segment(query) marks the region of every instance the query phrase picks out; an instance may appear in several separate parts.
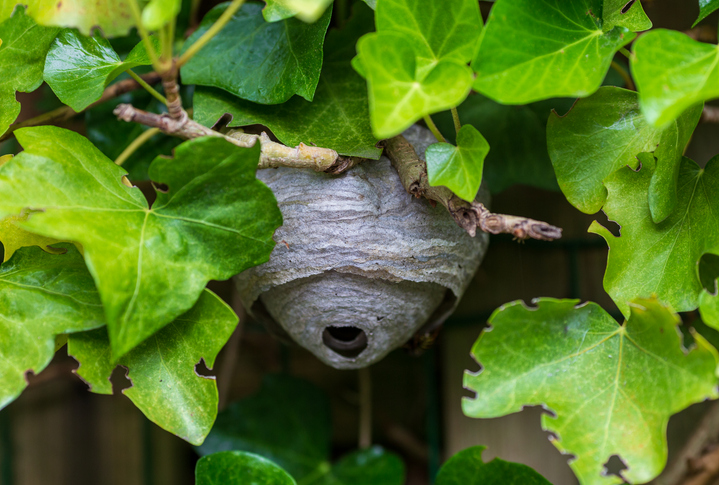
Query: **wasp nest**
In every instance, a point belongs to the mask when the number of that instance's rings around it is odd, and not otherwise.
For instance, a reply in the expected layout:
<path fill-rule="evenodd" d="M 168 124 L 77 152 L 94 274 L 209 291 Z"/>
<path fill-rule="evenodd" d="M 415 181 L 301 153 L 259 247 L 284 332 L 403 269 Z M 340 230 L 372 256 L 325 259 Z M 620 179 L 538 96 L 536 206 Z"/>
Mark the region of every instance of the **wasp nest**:
<path fill-rule="evenodd" d="M 432 207 L 427 200 L 413 198 L 406 192 L 389 160 L 384 156 L 379 160 L 362 163 L 340 176 L 288 168 L 260 170 L 257 176 L 273 190 L 285 222 L 275 233 L 276 246 L 267 263 L 250 269 L 237 276 L 236 281 L 244 305 L 253 315 L 291 338 L 331 366 L 346 369 L 370 365 L 404 344 L 417 332 L 438 326 L 451 314 L 478 267 L 487 247 L 488 235 L 480 233 L 474 239 L 458 226 L 443 207 Z M 423 159 L 425 148 L 436 140 L 427 129 L 414 126 L 403 134 Z M 487 203 L 488 195 L 482 189 L 477 199 Z"/>

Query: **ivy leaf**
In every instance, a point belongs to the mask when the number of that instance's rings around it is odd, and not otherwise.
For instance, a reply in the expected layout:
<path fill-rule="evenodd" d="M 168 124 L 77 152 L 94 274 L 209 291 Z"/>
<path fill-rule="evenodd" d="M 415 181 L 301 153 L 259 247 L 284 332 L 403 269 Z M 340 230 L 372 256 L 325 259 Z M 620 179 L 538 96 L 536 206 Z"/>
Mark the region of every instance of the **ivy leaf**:
<path fill-rule="evenodd" d="M 60 2 L 56 0 L 1 0 L 0 5 L 0 21 L 9 18 L 17 5 L 25 5 L 28 13 L 39 25 L 54 27 L 65 27 L 76 28 L 85 35 L 91 35 L 95 30 L 100 30 L 105 37 L 119 37 L 126 36 L 135 25 L 128 0 L 64 0 Z M 139 4 L 143 6 L 146 0 L 139 0 Z"/>
<path fill-rule="evenodd" d="M 506 461 L 496 458 L 487 463 L 483 461 L 482 454 L 486 447 L 482 446 L 475 446 L 466 449 L 454 455 L 442 466 L 435 481 L 436 485 L 551 485 L 551 483 L 531 468 L 525 465 Z"/>
<path fill-rule="evenodd" d="M 631 69 L 638 89 L 640 106 L 648 122 L 656 126 L 663 126 L 680 116 L 683 112 L 696 103 L 719 97 L 719 47 L 693 40 L 685 34 L 679 32 L 660 29 L 641 36 L 633 46 L 633 55 L 630 61 Z"/>
<path fill-rule="evenodd" d="M 570 203 L 583 212 L 592 214 L 598 212 L 606 201 L 607 191 L 603 182 L 609 175 L 626 166 L 636 168 L 639 162 L 636 156 L 643 152 L 653 152 L 657 160 L 657 167 L 651 180 L 648 195 L 652 219 L 656 222 L 660 222 L 670 215 L 677 202 L 677 179 L 682 155 L 701 116 L 702 105 L 694 106 L 665 128 L 657 128 L 649 124 L 641 113 L 635 92 L 613 87 L 603 87 L 590 97 L 579 100 L 566 116 L 559 116 L 555 113 L 549 119 L 547 126 L 548 149 L 560 187 Z"/>
<path fill-rule="evenodd" d="M 602 24 L 597 17 L 602 8 L 602 0 L 580 0 L 569 2 L 554 0 L 499 0 L 493 6 L 477 53 L 471 65 L 477 75 L 473 88 L 485 95 L 503 104 L 522 104 L 554 97 L 582 97 L 590 95 L 599 88 L 607 72 L 616 51 L 633 40 L 636 35 L 625 28 L 617 26 L 607 33 L 602 30 Z"/>
<path fill-rule="evenodd" d="M 699 16 L 693 25 L 693 27 L 719 8 L 719 0 L 699 0 L 700 13 Z"/>
<path fill-rule="evenodd" d="M 285 102 L 296 94 L 311 102 L 319 79 L 322 64 L 322 48 L 326 31 L 331 17 L 331 8 L 327 10 L 319 20 L 310 25 L 293 18 L 271 23 L 265 21 L 259 4 L 247 3 L 237 12 L 223 29 L 197 54 L 181 69 L 183 83 L 220 88 L 243 99 L 264 104 L 276 104 Z M 212 9 L 204 18 L 199 28 L 185 43 L 186 48 L 206 32 L 230 4 L 224 3 Z"/>
<path fill-rule="evenodd" d="M 195 120 L 210 127 L 226 112 L 232 115 L 231 127 L 248 125 L 257 123 L 267 126 L 280 141 L 289 146 L 297 146 L 300 142 L 333 149 L 344 155 L 378 159 L 382 153 L 370 128 L 366 82 L 352 70 L 350 64 L 357 39 L 372 27 L 372 11 L 367 7 L 357 8 L 364 4 L 356 4 L 356 12 L 342 31 L 332 30 L 328 33 L 321 76 L 312 103 L 296 97 L 281 105 L 267 106 L 245 101 L 215 88 L 196 88 L 193 101 Z"/>
<path fill-rule="evenodd" d="M 27 215 L 23 216 L 10 216 L 0 220 L 0 238 L 4 251 L 4 257 L 3 262 L 8 261 L 13 254 L 19 249 L 23 247 L 37 246 L 41 248 L 45 251 L 52 254 L 63 254 L 66 250 L 62 248 L 56 248 L 49 246 L 59 242 L 57 239 L 49 238 L 31 233 L 20 228 L 15 223 L 27 220 Z"/>
<path fill-rule="evenodd" d="M 715 330 L 719 330 L 719 296 L 715 293 L 713 294 L 704 289 L 701 294 L 699 300 L 699 308 L 702 320 L 705 324 Z"/>
<path fill-rule="evenodd" d="M 286 375 L 266 375 L 259 392 L 230 406 L 219 414 L 216 424 L 199 451 L 203 455 L 228 450 L 238 450 L 259 454 L 270 459 L 285 469 L 299 482 L 305 485 L 402 485 L 404 481 L 404 466 L 397 456 L 378 447 L 357 451 L 346 455 L 333 465 L 330 463 L 331 437 L 330 405 L 326 394 L 308 382 Z"/>
<path fill-rule="evenodd" d="M 60 255 L 49 254 L 36 247 L 18 249 L 8 261 L 0 265 L 0 409 L 16 399 L 27 385 L 25 375 L 29 370 L 39 374 L 50 362 L 55 352 L 55 335 L 92 329 L 104 325 L 104 313 L 92 279 L 80 254 L 71 244 L 60 244 L 67 253 Z"/>
<path fill-rule="evenodd" d="M 27 209 L 35 210 L 21 227 L 44 236 L 76 241 L 83 245 L 85 258 L 96 282 L 105 308 L 114 360 L 120 357 L 192 306 L 209 280 L 224 280 L 250 267 L 266 261 L 274 245 L 272 234 L 282 222 L 272 191 L 255 178 L 260 148 L 241 149 L 219 138 L 202 138 L 186 142 L 177 147 L 174 159 L 158 157 L 149 169 L 152 180 L 170 187 L 160 192 L 151 210 L 139 189 L 123 184 L 124 171 L 110 161 L 83 137 L 70 131 L 48 126 L 17 130 L 15 135 L 25 150 L 0 168 L 0 217 L 23 213 Z"/>
<path fill-rule="evenodd" d="M 481 184 L 484 161 L 490 149 L 489 145 L 480 132 L 471 125 L 464 124 L 458 132 L 456 147 L 448 143 L 434 143 L 427 148 L 425 153 L 427 164 L 429 183 L 433 186 L 443 185 L 450 189 L 459 197 L 470 202 L 474 200 Z"/>
<path fill-rule="evenodd" d="M 150 31 L 158 31 L 176 17 L 180 12 L 182 4 L 181 0 L 150 0 L 146 7 L 142 10 L 141 19 L 143 24 L 146 29 Z"/>
<path fill-rule="evenodd" d="M 266 0 L 267 3 L 262 12 L 264 17 L 267 22 L 274 22 L 295 16 L 304 22 L 311 23 L 318 20 L 332 2 L 332 0 Z"/>
<path fill-rule="evenodd" d="M 121 358 L 117 363 L 127 368 L 127 375 L 133 386 L 122 391 L 148 418 L 164 429 L 195 445 L 200 445 L 210 431 L 217 415 L 218 393 L 215 378 L 198 375 L 194 367 L 203 359 L 208 368 L 212 370 L 216 356 L 232 334 L 238 322 L 236 315 L 221 299 L 208 290 L 204 290 L 193 308 L 176 319 L 142 344 Z M 116 365 L 113 361 L 106 329 L 70 335 L 68 343 L 68 353 L 81 363 L 76 373 L 89 385 L 92 392 L 103 394 L 112 394 L 112 387 L 109 379 Z"/>
<path fill-rule="evenodd" d="M 479 374 L 465 373 L 464 386 L 476 392 L 476 398 L 463 400 L 463 412 L 470 417 L 491 418 L 518 412 L 526 405 L 542 405 L 554 415 L 542 414 L 542 427 L 558 436 L 553 442 L 561 452 L 577 456 L 569 464 L 583 485 L 631 483 L 645 483 L 660 474 L 667 460 L 666 427 L 670 416 L 697 402 L 717 396 L 715 371 L 719 357 L 716 350 L 699 335 L 694 333 L 696 347 L 685 352 L 677 326 L 682 320 L 655 300 L 637 300 L 632 303 L 629 320 L 621 326 L 595 302 L 577 306 L 580 300 L 559 300 L 543 298 L 536 300 L 537 308 L 528 308 L 521 302 L 510 303 L 495 311 L 489 321 L 493 330 L 483 332 L 473 347 L 472 356 L 483 366 Z M 603 475 L 603 464 L 616 453 L 627 466 L 620 477 Z"/>
<path fill-rule="evenodd" d="M 6 132 L 7 128 L 15 121 L 20 113 L 20 105 L 15 96 L 16 91 L 27 92 L 33 91 L 41 85 L 46 54 L 59 29 L 39 26 L 19 7 L 13 16 L 4 20 L 0 25 L 0 75 L 0 135 Z"/>
<path fill-rule="evenodd" d="M 357 45 L 360 61 L 364 67 L 368 86 L 370 118 L 373 134 L 381 140 L 397 135 L 426 115 L 451 108 L 460 104 L 466 97 L 471 87 L 472 77 L 470 69 L 462 62 L 451 59 L 440 59 L 425 75 L 410 40 L 403 34 L 383 32 L 367 34 L 360 39 Z"/>
<path fill-rule="evenodd" d="M 255 484 L 278 485 L 296 485 L 295 480 L 277 465 L 261 456 L 239 451 L 227 451 L 203 457 L 196 464 L 196 485 L 240 485 Z"/>
<path fill-rule="evenodd" d="M 696 310 L 702 287 L 697 268 L 700 259 L 704 253 L 719 254 L 719 200 L 715 194 L 719 193 L 719 158 L 712 159 L 703 171 L 692 161 L 684 157 L 681 163 L 678 182 L 678 203 L 671 215 L 659 224 L 652 222 L 646 196 L 656 168 L 652 155 L 641 155 L 642 168 L 637 173 L 626 167 L 604 180 L 609 194 L 604 210 L 610 220 L 616 221 L 622 228 L 619 238 L 595 221 L 588 230 L 604 237 L 610 249 L 604 280 L 604 287 L 625 316 L 630 312 L 628 302 L 636 297 L 645 297 L 655 295 L 678 312 Z"/>
<path fill-rule="evenodd" d="M 638 32 L 648 30 L 652 28 L 653 24 L 644 11 L 640 0 L 604 0 L 602 13 L 603 21 L 603 32 L 611 31 L 616 26 L 623 27 L 633 32 Z"/>
<path fill-rule="evenodd" d="M 105 88 L 111 81 L 128 69 L 151 64 L 143 43 L 138 44 L 123 62 L 105 38 L 84 36 L 73 30 L 65 30 L 57 36 L 48 53 L 45 64 L 44 79 L 63 103 L 68 105 L 76 111 L 82 111 L 91 104 L 100 99 Z"/>

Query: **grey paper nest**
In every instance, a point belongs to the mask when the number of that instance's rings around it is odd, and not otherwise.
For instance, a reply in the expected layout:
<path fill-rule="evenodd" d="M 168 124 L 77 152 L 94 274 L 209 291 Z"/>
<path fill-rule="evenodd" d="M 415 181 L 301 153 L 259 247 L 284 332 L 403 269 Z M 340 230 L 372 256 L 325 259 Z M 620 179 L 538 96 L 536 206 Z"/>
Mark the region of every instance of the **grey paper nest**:
<path fill-rule="evenodd" d="M 362 163 L 341 176 L 287 168 L 260 170 L 257 176 L 273 190 L 284 218 L 284 225 L 277 230 L 274 238 L 277 243 L 268 263 L 247 270 L 234 278 L 245 308 L 271 328 L 286 334 L 330 366 L 345 369 L 364 367 L 380 360 L 390 351 L 403 345 L 416 333 L 440 325 L 454 310 L 485 254 L 489 238 L 483 232 L 473 238 L 461 229 L 442 206 L 432 208 L 427 200 L 413 198 L 406 192 L 389 160 L 384 156 L 379 160 Z M 428 130 L 414 125 L 403 134 L 423 159 L 425 148 L 436 140 Z M 488 194 L 482 189 L 477 200 L 488 203 Z"/>

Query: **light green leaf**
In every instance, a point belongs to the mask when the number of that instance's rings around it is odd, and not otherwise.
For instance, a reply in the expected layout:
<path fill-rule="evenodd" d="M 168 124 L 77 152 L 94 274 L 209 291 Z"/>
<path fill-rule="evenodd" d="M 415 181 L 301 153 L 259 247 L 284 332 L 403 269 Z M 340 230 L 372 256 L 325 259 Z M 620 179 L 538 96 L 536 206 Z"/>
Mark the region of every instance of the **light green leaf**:
<path fill-rule="evenodd" d="M 261 456 L 239 451 L 226 451 L 203 457 L 196 464 L 196 485 L 247 485 L 251 484 L 264 485 L 296 485 L 295 480 L 277 465 Z"/>
<path fill-rule="evenodd" d="M 475 446 L 466 449 L 454 455 L 443 465 L 438 474 L 435 483 L 437 485 L 550 485 L 552 484 L 531 468 L 525 465 L 506 461 L 496 458 L 487 463 L 483 461 L 482 454 L 486 447 L 482 446 Z"/>
<path fill-rule="evenodd" d="M 332 0 L 266 0 L 267 4 L 262 12 L 264 17 L 267 22 L 274 22 L 295 16 L 304 22 L 311 23 L 318 20 L 332 2 Z"/>
<path fill-rule="evenodd" d="M 633 39 L 637 35 L 622 27 L 616 27 L 605 33 L 602 29 L 602 23 L 597 16 L 601 13 L 602 0 L 578 0 L 570 2 L 562 0 L 499 0 L 493 6 L 477 53 L 471 65 L 477 75 L 473 88 L 485 95 L 503 104 L 522 104 L 554 97 L 582 97 L 590 95 L 599 88 L 608 70 L 615 52 Z"/>
<path fill-rule="evenodd" d="M 196 88 L 193 101 L 195 120 L 207 126 L 213 126 L 224 113 L 232 114 L 231 127 L 248 125 L 257 123 L 267 126 L 282 143 L 289 146 L 296 146 L 301 143 L 334 149 L 342 155 L 378 159 L 381 153 L 370 127 L 366 83 L 351 68 L 350 61 L 354 53 L 354 46 L 357 39 L 372 27 L 372 11 L 362 4 L 356 4 L 356 12 L 342 31 L 332 30 L 328 33 L 321 77 L 312 103 L 296 97 L 281 105 L 267 106 L 245 101 L 219 90 L 210 88 Z"/>
<path fill-rule="evenodd" d="M 623 27 L 633 32 L 638 32 L 647 30 L 651 28 L 653 24 L 644 11 L 640 0 L 603 0 L 603 9 L 602 13 L 603 21 L 603 32 L 611 31 L 616 26 Z"/>
<path fill-rule="evenodd" d="M 570 203 L 585 213 L 597 213 L 606 202 L 607 192 L 603 182 L 609 175 L 626 166 L 636 168 L 639 163 L 637 155 L 643 152 L 653 152 L 657 160 L 657 167 L 651 180 L 648 195 L 652 219 L 656 222 L 660 222 L 670 215 L 677 202 L 677 181 L 682 155 L 701 116 L 703 106 L 695 105 L 672 123 L 661 130 L 647 123 L 641 112 L 635 92 L 613 87 L 604 87 L 588 98 L 579 100 L 566 116 L 551 115 L 547 125 L 547 138 L 549 154 L 561 189 Z"/>
<path fill-rule="evenodd" d="M 666 427 L 670 416 L 697 402 L 717 397 L 716 381 L 717 351 L 699 335 L 694 333 L 696 347 L 685 352 L 677 326 L 682 320 L 655 300 L 637 300 L 632 303 L 629 320 L 621 326 L 597 304 L 589 303 L 577 307 L 579 300 L 558 300 L 543 298 L 537 301 L 537 308 L 528 308 L 521 302 L 510 303 L 495 311 L 490 319 L 491 331 L 484 331 L 473 346 L 472 355 L 483 368 L 478 374 L 465 373 L 464 386 L 476 392 L 476 398 L 464 398 L 463 409 L 466 415 L 479 418 L 491 418 L 521 411 L 523 406 L 542 405 L 554 415 L 542 414 L 542 427 L 558 436 L 552 442 L 560 451 L 577 456 L 569 463 L 582 485 L 619 484 L 625 481 L 617 476 L 603 476 L 604 463 L 613 455 L 618 455 L 629 468 L 621 473 L 629 483 L 645 483 L 660 474 L 667 460 Z"/>
<path fill-rule="evenodd" d="M 456 147 L 448 143 L 436 143 L 429 146 L 425 152 L 429 182 L 433 186 L 443 185 L 451 190 L 459 197 L 470 202 L 474 200 L 481 184 L 484 160 L 490 150 L 490 146 L 480 132 L 471 125 L 465 124 L 458 132 Z"/>
<path fill-rule="evenodd" d="M 0 265 L 0 409 L 16 399 L 27 385 L 25 375 L 28 370 L 38 374 L 50 363 L 55 351 L 55 336 L 60 334 L 88 330 L 104 325 L 104 313 L 92 279 L 81 256 L 71 244 L 60 244 L 67 253 L 53 256 L 37 247 L 18 249 L 8 261 Z"/>
<path fill-rule="evenodd" d="M 0 21 L 9 18 L 17 5 L 25 5 L 28 13 L 37 23 L 44 26 L 77 28 L 85 35 L 92 35 L 93 31 L 100 30 L 105 37 L 121 37 L 127 35 L 135 23 L 130 9 L 128 0 L 61 0 L 0 0 Z M 142 8 L 146 0 L 137 0 Z"/>
<path fill-rule="evenodd" d="M 17 226 L 16 222 L 21 222 L 27 220 L 27 215 L 21 216 L 10 216 L 0 220 L 0 243 L 2 243 L 4 254 L 3 262 L 8 261 L 15 251 L 23 247 L 38 246 L 48 253 L 55 254 L 61 254 L 65 253 L 65 249 L 61 248 L 53 248 L 50 245 L 60 242 L 59 240 L 42 236 L 28 232 Z"/>
<path fill-rule="evenodd" d="M 25 14 L 22 8 L 18 9 L 11 18 L 0 16 L 0 19 L 7 18 L 0 25 L 0 95 L 0 135 L 6 132 L 7 128 L 15 121 L 20 113 L 20 105 L 15 96 L 16 91 L 27 92 L 33 91 L 41 85 L 46 54 L 59 29 L 38 26 L 30 17 Z"/>
<path fill-rule="evenodd" d="M 143 10 L 141 17 L 144 27 L 150 31 L 158 31 L 176 17 L 180 12 L 182 4 L 181 0 L 151 0 Z"/>
<path fill-rule="evenodd" d="M 128 69 L 152 64 L 142 43 L 134 48 L 123 62 L 107 40 L 99 36 L 93 37 L 84 36 L 73 30 L 65 30 L 57 36 L 48 53 L 45 64 L 44 79 L 61 101 L 79 112 L 100 98 L 106 86 L 114 79 Z"/>
<path fill-rule="evenodd" d="M 696 26 L 697 24 L 719 8 L 719 0 L 699 0 L 700 13 L 698 17 L 693 26 Z"/>
<path fill-rule="evenodd" d="M 659 224 L 652 222 L 647 200 L 647 192 L 655 170 L 653 157 L 644 154 L 640 159 L 643 167 L 637 173 L 628 168 L 617 171 L 605 180 L 609 195 L 604 210 L 610 220 L 616 221 L 621 227 L 621 237 L 616 237 L 595 221 L 588 230 L 604 237 L 610 249 L 603 286 L 625 316 L 629 314 L 629 301 L 637 297 L 646 297 L 654 294 L 677 311 L 689 311 L 697 308 L 702 287 L 697 268 L 700 259 L 704 253 L 719 254 L 719 197 L 719 158 L 712 159 L 703 171 L 692 161 L 685 157 L 681 163 L 678 182 L 678 203 L 671 215 Z"/>
<path fill-rule="evenodd" d="M 176 319 L 142 344 L 121 358 L 117 363 L 127 368 L 127 375 L 133 386 L 122 391 L 150 420 L 164 429 L 195 445 L 200 445 L 210 431 L 217 415 L 218 393 L 214 377 L 205 377 L 196 373 L 195 366 L 202 358 L 209 369 L 213 368 L 216 356 L 227 341 L 238 323 L 238 319 L 230 307 L 208 290 L 204 290 L 193 308 Z M 110 377 L 115 367 L 106 329 L 71 335 L 68 342 L 68 353 L 81 363 L 76 373 L 90 385 L 90 391 L 102 394 L 112 394 Z"/>
<path fill-rule="evenodd" d="M 719 330 L 719 296 L 715 293 L 711 293 L 704 288 L 700 296 L 699 302 L 699 308 L 702 320 L 705 324 L 715 330 Z"/>
<path fill-rule="evenodd" d="M 378 139 L 385 139 L 399 134 L 423 116 L 459 105 L 466 97 L 471 87 L 472 77 L 470 69 L 461 62 L 451 59 L 443 59 L 437 62 L 432 69 L 424 74 L 410 40 L 402 34 L 394 33 L 371 33 L 362 37 L 356 45 L 362 64 L 366 70 L 369 98 L 370 117 L 373 133 Z"/>
<path fill-rule="evenodd" d="M 149 169 L 152 180 L 169 188 L 159 192 L 151 210 L 139 189 L 128 187 L 122 180 L 125 172 L 110 161 L 84 138 L 73 132 L 54 127 L 37 127 L 18 130 L 15 134 L 25 150 L 0 168 L 0 217 L 19 214 L 30 208 L 34 211 L 20 227 L 44 236 L 76 241 L 82 244 L 86 261 L 95 280 L 105 308 L 114 358 L 118 358 L 193 306 L 208 280 L 225 280 L 249 267 L 266 262 L 274 245 L 272 234 L 282 221 L 272 192 L 255 178 L 260 148 L 241 149 L 219 138 L 201 138 L 186 142 L 176 148 L 174 159 L 158 157 Z"/>
<path fill-rule="evenodd" d="M 638 89 L 640 106 L 648 122 L 656 126 L 663 126 L 680 116 L 683 112 L 696 103 L 719 97 L 719 47 L 693 40 L 685 34 L 679 32 L 660 29 L 641 36 L 633 46 L 634 55 L 631 59 L 631 70 Z"/>
<path fill-rule="evenodd" d="M 243 99 L 264 104 L 276 104 L 285 102 L 296 94 L 311 102 L 319 79 L 322 64 L 322 48 L 326 31 L 331 17 L 331 8 L 314 24 L 306 24 L 293 18 L 271 23 L 266 22 L 262 15 L 260 4 L 246 3 L 221 31 L 181 69 L 183 83 L 220 88 Z M 205 33 L 230 4 L 224 3 L 212 9 L 204 18 L 198 30 L 187 40 L 185 49 Z"/>

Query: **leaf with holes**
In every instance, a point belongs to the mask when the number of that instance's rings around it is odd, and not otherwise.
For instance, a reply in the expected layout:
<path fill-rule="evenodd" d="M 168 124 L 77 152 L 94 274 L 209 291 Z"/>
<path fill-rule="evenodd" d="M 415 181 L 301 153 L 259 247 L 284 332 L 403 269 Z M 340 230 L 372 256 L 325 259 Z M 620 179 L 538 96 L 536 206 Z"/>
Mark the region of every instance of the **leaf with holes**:
<path fill-rule="evenodd" d="M 20 214 L 32 208 L 31 216 L 19 226 L 43 236 L 75 241 L 83 245 L 85 258 L 99 290 L 105 308 L 114 360 L 119 358 L 165 325 L 192 307 L 209 280 L 225 280 L 249 267 L 266 262 L 274 245 L 273 232 L 282 222 L 272 191 L 255 178 L 260 148 L 241 149 L 219 138 L 202 138 L 186 142 L 177 147 L 174 159 L 158 157 L 150 167 L 150 178 L 169 189 L 159 191 L 151 210 L 140 190 L 123 183 L 124 170 L 111 162 L 82 136 L 55 126 L 19 129 L 15 134 L 25 150 L 0 168 L 0 217 Z"/>
<path fill-rule="evenodd" d="M 151 64 L 143 43 L 138 44 L 123 62 L 107 40 L 99 36 L 93 37 L 84 36 L 72 30 L 65 30 L 57 36 L 48 53 L 45 64 L 44 79 L 61 101 L 79 112 L 100 98 L 106 86 L 114 79 L 126 70 Z M 157 39 L 153 38 L 153 44 L 158 45 Z"/>
<path fill-rule="evenodd" d="M 597 222 L 593 222 L 588 231 L 603 236 L 610 248 L 603 286 L 626 317 L 629 313 L 629 301 L 637 297 L 647 297 L 654 295 L 677 311 L 689 311 L 697 308 L 702 287 L 697 268 L 700 258 L 706 253 L 719 254 L 719 197 L 719 156 L 712 159 L 703 170 L 686 157 L 681 161 L 678 182 L 678 200 L 676 208 L 668 218 L 657 225 L 652 221 L 647 196 L 652 177 L 656 169 L 653 157 L 645 154 L 640 157 L 642 168 L 637 172 L 625 167 L 604 180 L 609 194 L 603 210 L 610 220 L 616 221 L 621 227 L 621 236 L 617 237 Z"/>
<path fill-rule="evenodd" d="M 39 26 L 20 8 L 12 16 L 0 23 L 0 71 L 2 75 L 0 79 L 0 136 L 6 131 L 10 124 L 14 122 L 20 113 L 20 103 L 16 100 L 15 91 L 28 92 L 34 91 L 41 85 L 46 55 L 59 29 Z"/>
<path fill-rule="evenodd" d="M 354 15 L 342 31 L 332 30 L 328 33 L 321 76 L 312 102 L 296 97 L 281 105 L 266 106 L 243 100 L 217 89 L 197 87 L 193 101 L 195 120 L 207 126 L 212 126 L 225 112 L 232 115 L 231 127 L 248 125 L 257 123 L 267 126 L 282 143 L 289 146 L 296 146 L 300 143 L 330 148 L 343 155 L 378 159 L 381 153 L 370 126 L 366 84 L 362 78 L 353 71 L 350 65 L 357 39 L 372 27 L 372 11 L 363 4 L 356 4 Z"/>
<path fill-rule="evenodd" d="M 719 47 L 693 40 L 685 34 L 679 32 L 660 29 L 641 36 L 633 46 L 633 55 L 630 62 L 632 74 L 635 80 L 639 94 L 639 103 L 648 122 L 656 126 L 664 126 L 671 122 L 692 106 L 703 101 L 719 97 Z"/>
<path fill-rule="evenodd" d="M 76 28 L 85 35 L 91 35 L 95 30 L 100 30 L 105 37 L 119 37 L 127 35 L 136 24 L 131 13 L 129 0 L 4 0 L 0 0 L 0 21 L 9 18 L 17 5 L 25 5 L 28 13 L 39 25 L 54 27 L 65 27 Z M 140 7 L 144 6 L 146 0 L 138 0 Z"/>
<path fill-rule="evenodd" d="M 28 371 L 38 374 L 50 363 L 55 351 L 55 335 L 93 329 L 105 325 L 103 309 L 92 279 L 80 254 L 70 243 L 57 246 L 65 250 L 66 254 L 54 255 L 43 251 L 38 247 L 23 248 L 16 251 L 11 258 L 0 266 L 0 410 L 16 399 L 27 385 L 25 376 Z"/>
<path fill-rule="evenodd" d="M 293 18 L 271 23 L 264 21 L 260 4 L 248 3 L 243 6 L 220 32 L 181 69 L 183 83 L 220 88 L 243 99 L 264 104 L 276 104 L 285 102 L 296 94 L 311 102 L 319 80 L 322 63 L 322 47 L 331 15 L 330 7 L 316 23 L 308 24 Z M 205 33 L 230 4 L 224 3 L 214 8 L 205 16 L 200 27 L 185 43 L 185 49 Z"/>
<path fill-rule="evenodd" d="M 68 353 L 81 363 L 76 373 L 89 385 L 92 392 L 103 394 L 112 394 L 112 387 L 109 379 L 117 363 L 125 367 L 133 386 L 122 391 L 148 418 L 164 429 L 195 445 L 200 445 L 210 431 L 217 415 L 218 393 L 214 377 L 206 377 L 196 373 L 195 366 L 202 358 L 209 369 L 213 368 L 216 356 L 232 334 L 238 322 L 236 315 L 221 299 L 208 290 L 204 290 L 193 307 L 146 341 L 114 363 L 106 329 L 70 335 L 68 342 Z"/>
<path fill-rule="evenodd" d="M 542 415 L 541 426 L 557 435 L 553 443 L 561 452 L 577 456 L 569 464 L 583 485 L 625 483 L 619 476 L 603 476 L 604 463 L 613 455 L 618 455 L 628 468 L 621 473 L 631 483 L 643 483 L 657 477 L 667 460 L 666 427 L 670 416 L 697 402 L 717 397 L 715 372 L 719 358 L 717 351 L 698 334 L 693 334 L 697 346 L 685 352 L 676 326 L 681 322 L 678 316 L 655 300 L 634 300 L 628 320 L 621 326 L 597 304 L 589 303 L 577 307 L 579 300 L 537 299 L 537 308 L 527 308 L 521 301 L 504 305 L 490 317 L 491 331 L 484 331 L 472 348 L 472 355 L 483 368 L 478 374 L 465 373 L 464 386 L 476 392 L 476 398 L 464 398 L 463 409 L 466 415 L 478 418 L 492 418 L 521 411 L 524 405 L 542 405 L 553 413 Z"/>
<path fill-rule="evenodd" d="M 436 143 L 429 146 L 425 153 L 429 183 L 433 186 L 443 185 L 451 190 L 459 197 L 470 202 L 474 200 L 481 184 L 484 161 L 490 149 L 489 145 L 479 131 L 471 125 L 463 125 L 457 134 L 457 147 L 447 143 Z"/>
<path fill-rule="evenodd" d="M 637 32 L 649 30 L 653 24 L 644 11 L 640 0 L 604 0 L 602 14 L 604 32 L 610 31 L 616 26 L 623 27 L 633 32 Z"/>
<path fill-rule="evenodd" d="M 636 35 L 624 27 L 616 26 L 608 32 L 603 31 L 601 20 L 597 17 L 602 10 L 602 0 L 581 0 L 570 2 L 559 0 L 499 0 L 492 9 L 477 53 L 471 65 L 477 75 L 473 88 L 485 95 L 503 104 L 522 104 L 554 97 L 582 97 L 590 95 L 599 88 L 617 50 L 630 42 Z"/>
<path fill-rule="evenodd" d="M 437 485 L 552 485 L 545 478 L 528 466 L 518 463 L 509 462 L 496 458 L 486 463 L 482 458 L 482 454 L 486 447 L 482 446 L 475 446 L 466 449 L 454 455 L 443 465 L 438 474 L 435 483 Z"/>
<path fill-rule="evenodd" d="M 271 461 L 261 456 L 240 451 L 226 451 L 203 457 L 197 463 L 195 473 L 196 485 L 239 485 L 256 484 L 279 485 L 297 485 L 296 481 L 280 467 Z"/>
<path fill-rule="evenodd" d="M 264 17 L 267 22 L 274 22 L 295 16 L 304 22 L 311 23 L 318 20 L 332 2 L 332 0 L 267 0 L 266 5 L 262 12 Z"/>
<path fill-rule="evenodd" d="M 608 176 L 627 165 L 636 169 L 639 163 L 637 156 L 641 152 L 653 152 L 657 160 L 657 166 L 650 183 L 648 197 L 652 218 L 657 223 L 669 216 L 677 202 L 677 180 L 683 153 L 701 116 L 702 105 L 694 106 L 665 128 L 656 128 L 647 122 L 641 112 L 635 92 L 613 87 L 604 87 L 588 98 L 579 100 L 566 116 L 551 115 L 547 125 L 547 139 L 549 152 L 560 187 L 570 203 L 585 213 L 595 213 L 601 209 L 607 199 L 607 191 L 603 182 Z"/>

